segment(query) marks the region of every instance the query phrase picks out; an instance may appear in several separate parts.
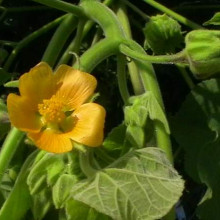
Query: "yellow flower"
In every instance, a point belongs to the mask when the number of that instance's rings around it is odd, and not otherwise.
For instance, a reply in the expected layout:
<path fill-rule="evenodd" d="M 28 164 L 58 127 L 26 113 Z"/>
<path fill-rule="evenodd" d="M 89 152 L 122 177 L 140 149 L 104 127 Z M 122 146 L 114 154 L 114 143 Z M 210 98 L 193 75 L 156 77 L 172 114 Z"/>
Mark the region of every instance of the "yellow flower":
<path fill-rule="evenodd" d="M 103 107 L 94 103 L 86 103 L 93 94 L 97 84 L 96 79 L 91 75 L 72 68 L 66 65 L 60 65 L 54 75 L 47 63 L 41 62 L 30 70 L 29 72 L 22 75 L 19 80 L 19 86 L 20 96 L 13 94 L 9 94 L 7 101 L 9 116 L 12 124 L 19 129 L 26 132 L 28 136 L 39 148 L 50 152 L 61 153 L 70 151 L 74 146 L 74 142 L 86 145 L 92 147 L 96 147 L 101 145 L 103 140 L 103 131 L 105 116 L 105 111 Z"/>

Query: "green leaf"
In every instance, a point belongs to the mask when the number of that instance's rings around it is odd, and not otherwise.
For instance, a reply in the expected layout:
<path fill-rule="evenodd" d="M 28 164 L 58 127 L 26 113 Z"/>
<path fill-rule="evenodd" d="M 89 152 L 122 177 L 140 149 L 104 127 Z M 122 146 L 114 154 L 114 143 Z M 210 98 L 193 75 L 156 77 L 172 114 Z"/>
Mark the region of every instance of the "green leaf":
<path fill-rule="evenodd" d="M 65 165 L 63 161 L 63 155 L 57 155 L 49 153 L 46 153 L 38 162 L 34 164 L 33 168 L 31 170 L 27 180 L 27 184 L 28 184 L 32 195 L 40 191 L 45 187 L 55 184 L 55 183 L 59 176 L 64 170 L 65 169 Z"/>
<path fill-rule="evenodd" d="M 220 88 L 219 90 L 220 80 L 218 79 L 209 79 L 211 80 L 204 81 L 198 84 L 190 94 L 186 98 L 181 108 L 174 118 L 171 121 L 172 133 L 179 144 L 184 150 L 186 154 L 185 161 L 185 166 L 186 170 L 191 177 L 195 180 L 199 182 L 200 180 L 198 173 L 198 156 L 203 148 L 203 146 L 214 141 L 218 132 L 218 125 L 216 125 L 216 121 L 219 117 L 220 107 Z"/>
<path fill-rule="evenodd" d="M 111 217 L 117 220 L 136 220 L 157 219 L 163 217 L 175 204 L 181 195 L 183 188 L 183 181 L 167 159 L 165 153 L 158 148 L 145 148 L 134 151 L 131 151 L 107 168 L 99 172 L 91 179 L 86 180 L 79 183 L 74 186 L 72 191 L 72 195 L 75 200 L 80 201 L 90 206 L 98 211 Z"/>
<path fill-rule="evenodd" d="M 145 143 L 145 136 L 144 129 L 140 127 L 136 126 L 130 126 L 130 124 L 127 128 L 126 135 L 128 139 L 132 146 L 135 146 L 136 148 L 140 148 L 144 147 Z"/>
<path fill-rule="evenodd" d="M 207 26 L 208 25 L 220 25 L 220 12 L 216 12 L 218 13 L 215 13 L 213 17 L 209 20 L 204 23 L 203 25 Z"/>
<path fill-rule="evenodd" d="M 120 124 L 120 125 L 112 129 L 112 130 L 108 135 L 106 139 L 104 140 L 103 144 L 104 148 L 110 151 L 120 150 L 124 143 L 125 136 L 126 132 L 126 126 L 124 124 Z"/>
<path fill-rule="evenodd" d="M 26 183 L 27 177 L 30 170 L 30 168 L 36 156 L 37 151 L 35 151 L 35 152 L 31 154 L 25 162 L 20 172 L 13 188 L 13 189 L 9 195 L 9 196 L 1 208 L 0 213 L 0 219 L 5 220 L 7 219 L 14 220 L 22 219 L 30 208 L 31 204 L 31 196 L 29 191 L 28 186 Z"/>
<path fill-rule="evenodd" d="M 14 88 L 18 88 L 19 86 L 19 81 L 17 80 L 13 80 L 15 81 L 11 81 L 4 84 L 4 87 Z"/>
<path fill-rule="evenodd" d="M 198 161 L 198 167 L 199 175 L 201 179 L 202 182 L 206 184 L 208 188 L 207 191 L 208 192 L 203 199 L 203 200 L 200 204 L 197 211 L 198 214 L 201 219 L 209 219 L 216 220 L 220 219 L 220 211 L 219 207 L 220 201 L 220 187 L 219 189 L 220 183 L 220 141 L 218 138 L 218 140 L 212 143 L 207 144 L 202 150 L 202 151 L 199 156 Z"/>
<path fill-rule="evenodd" d="M 61 175 L 54 186 L 53 185 L 52 192 L 52 196 L 54 204 L 57 209 L 60 208 L 61 208 L 65 205 L 64 204 L 68 198 L 71 190 L 73 186 L 77 181 L 77 178 L 73 175 L 68 174 L 64 174 L 62 175 Z"/>
<path fill-rule="evenodd" d="M 66 203 L 66 208 L 67 220 L 80 220 L 78 219 L 87 220 L 109 220 L 111 219 L 107 216 L 97 212 L 97 211 L 85 204 L 81 202 L 71 199 Z"/>

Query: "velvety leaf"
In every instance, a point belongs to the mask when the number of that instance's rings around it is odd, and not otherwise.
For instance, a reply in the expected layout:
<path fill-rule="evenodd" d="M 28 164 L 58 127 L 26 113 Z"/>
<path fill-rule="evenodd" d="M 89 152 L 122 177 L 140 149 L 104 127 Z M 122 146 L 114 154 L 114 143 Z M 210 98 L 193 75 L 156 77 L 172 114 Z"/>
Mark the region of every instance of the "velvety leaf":
<path fill-rule="evenodd" d="M 52 191 L 52 196 L 54 204 L 57 209 L 63 207 L 65 202 L 68 198 L 71 190 L 73 186 L 77 181 L 77 179 L 74 175 L 64 174 L 58 178 L 58 179 L 55 185 L 53 186 Z"/>
<path fill-rule="evenodd" d="M 219 97 L 220 91 L 219 87 L 220 83 L 220 79 L 209 79 L 211 80 L 204 81 L 198 84 L 190 94 L 186 98 L 181 108 L 174 118 L 171 121 L 172 133 L 179 144 L 184 150 L 186 154 L 185 161 L 185 166 L 186 170 L 191 177 L 196 181 L 200 181 L 197 164 L 198 164 L 198 156 L 203 146 L 209 143 L 213 142 L 216 136 L 216 131 L 218 134 L 218 126 L 216 123 L 216 119 L 219 118 L 220 106 L 220 99 Z"/>
<path fill-rule="evenodd" d="M 42 191 L 34 195 L 33 194 L 32 201 L 33 199 L 31 210 L 32 208 L 32 214 L 33 212 L 34 219 L 39 220 L 43 219 L 44 217 L 52 206 L 53 204 L 51 198 L 51 194 L 49 189 L 48 188 L 44 188 Z"/>
<path fill-rule="evenodd" d="M 145 136 L 144 129 L 140 127 L 136 126 L 130 126 L 130 124 L 127 128 L 126 133 L 126 135 L 128 139 L 132 146 L 135 146 L 136 148 L 140 148 L 144 147 L 145 143 Z"/>
<path fill-rule="evenodd" d="M 148 91 L 142 95 L 136 96 L 131 97 L 130 100 L 131 106 L 127 106 L 124 111 L 125 113 L 125 123 L 127 127 L 126 133 L 126 137 L 130 142 L 131 144 L 137 148 L 141 148 L 144 147 L 146 140 L 150 141 L 146 139 L 146 133 L 150 133 L 145 131 L 149 129 L 146 128 L 149 128 L 148 124 L 152 121 L 157 120 L 161 122 L 165 129 L 167 133 L 170 133 L 169 126 L 165 115 L 163 110 L 158 102 L 152 92 Z"/>
<path fill-rule="evenodd" d="M 65 165 L 62 159 L 62 155 L 57 155 L 49 153 L 46 153 L 38 162 L 34 164 L 33 168 L 31 170 L 27 180 L 27 184 L 28 184 L 32 195 L 42 190 L 42 188 L 47 187 L 47 185 L 51 185 L 55 184 L 56 181 L 59 176 L 65 168 Z"/>
<path fill-rule="evenodd" d="M 215 13 L 213 17 L 209 20 L 204 23 L 203 25 L 220 25 L 220 12 L 216 12 L 218 13 Z"/>
<path fill-rule="evenodd" d="M 165 153 L 158 148 L 144 148 L 138 150 L 129 152 L 115 162 L 107 168 L 99 172 L 91 179 L 80 182 L 73 187 L 72 195 L 75 200 L 80 201 L 90 206 L 99 212 L 104 213 L 117 220 L 137 220 L 158 219 L 165 215 L 175 204 L 181 195 L 184 186 L 183 181 L 167 159 Z"/>

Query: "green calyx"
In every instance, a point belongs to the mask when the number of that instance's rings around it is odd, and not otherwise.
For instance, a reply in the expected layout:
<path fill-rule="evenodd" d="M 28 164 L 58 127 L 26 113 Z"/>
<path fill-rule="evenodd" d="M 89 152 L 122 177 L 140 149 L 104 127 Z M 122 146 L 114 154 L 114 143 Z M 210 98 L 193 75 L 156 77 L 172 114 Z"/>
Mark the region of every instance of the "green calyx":
<path fill-rule="evenodd" d="M 195 76 L 200 79 L 203 79 L 211 77 L 213 75 L 220 73 L 220 31 L 210 30 L 196 30 L 188 33 L 185 38 L 186 46 L 185 50 L 189 65 L 190 69 Z"/>
<path fill-rule="evenodd" d="M 163 15 L 152 16 L 150 21 L 146 24 L 145 28 L 143 29 L 145 37 L 145 47 L 146 49 L 150 48 L 155 54 L 166 54 L 175 53 L 176 48 L 180 48 L 181 44 L 182 42 L 183 44 L 183 39 L 184 39 L 181 32 L 181 27 L 177 21 L 170 17 L 165 14 Z"/>

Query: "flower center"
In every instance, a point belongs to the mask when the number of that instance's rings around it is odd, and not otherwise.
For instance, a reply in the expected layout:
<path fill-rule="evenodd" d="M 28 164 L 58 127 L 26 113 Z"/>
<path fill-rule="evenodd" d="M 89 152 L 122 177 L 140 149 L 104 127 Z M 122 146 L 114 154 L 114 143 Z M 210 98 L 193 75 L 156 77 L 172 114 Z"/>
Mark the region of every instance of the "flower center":
<path fill-rule="evenodd" d="M 64 110 L 65 105 L 64 100 L 63 100 L 58 97 L 54 95 L 49 99 L 45 99 L 42 104 L 38 104 L 38 108 L 39 112 L 43 117 L 44 121 L 47 123 L 61 123 L 66 117 Z"/>

